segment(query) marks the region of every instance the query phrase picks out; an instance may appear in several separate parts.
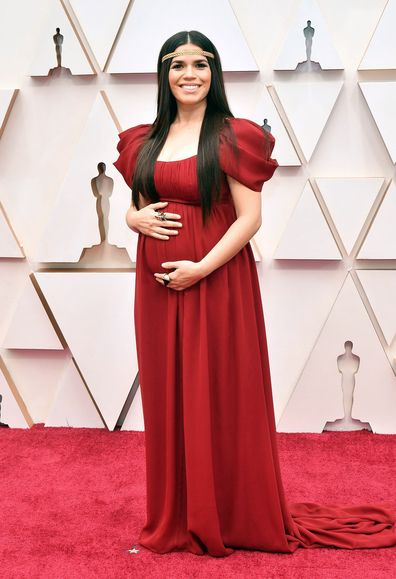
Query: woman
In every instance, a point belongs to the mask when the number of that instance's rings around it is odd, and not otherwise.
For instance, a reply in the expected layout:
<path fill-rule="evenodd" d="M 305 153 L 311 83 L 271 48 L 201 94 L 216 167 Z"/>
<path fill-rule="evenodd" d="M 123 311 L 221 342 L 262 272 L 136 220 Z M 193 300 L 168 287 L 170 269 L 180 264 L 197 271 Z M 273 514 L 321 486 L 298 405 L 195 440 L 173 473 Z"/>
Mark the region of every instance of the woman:
<path fill-rule="evenodd" d="M 249 241 L 261 225 L 261 191 L 263 183 L 271 178 L 279 163 L 271 157 L 275 139 L 250 120 L 234 118 L 227 103 L 218 51 L 206 36 L 196 31 L 177 33 L 165 42 L 158 57 L 158 108 L 155 123 L 135 126 L 120 133 L 119 159 L 114 163 L 132 189 L 133 203 L 126 216 L 128 227 L 139 233 L 136 270 L 135 328 L 145 428 L 147 487 L 147 519 L 138 543 L 158 553 L 180 550 L 216 556 L 229 555 L 237 548 L 289 553 L 300 547 L 331 546 L 349 548 L 390 546 L 396 544 L 393 513 L 385 506 L 343 507 L 339 505 L 325 506 L 310 503 L 286 504 L 280 473 L 264 320 L 255 261 Z"/>

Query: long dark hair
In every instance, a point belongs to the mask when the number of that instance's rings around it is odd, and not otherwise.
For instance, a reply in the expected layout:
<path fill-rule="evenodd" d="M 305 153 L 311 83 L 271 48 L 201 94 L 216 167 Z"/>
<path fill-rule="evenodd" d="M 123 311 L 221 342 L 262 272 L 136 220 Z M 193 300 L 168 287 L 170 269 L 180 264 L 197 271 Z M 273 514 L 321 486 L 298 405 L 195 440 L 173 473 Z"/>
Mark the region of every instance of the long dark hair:
<path fill-rule="evenodd" d="M 161 60 L 164 55 L 175 51 L 179 46 L 189 43 L 196 45 L 202 49 L 213 53 L 215 57 L 208 60 L 211 71 L 211 82 L 209 91 L 207 95 L 207 104 L 199 138 L 197 162 L 197 178 L 202 210 L 203 224 L 211 213 L 213 201 L 219 199 L 223 177 L 219 162 L 219 144 L 220 132 L 223 128 L 229 135 L 230 140 L 235 143 L 231 128 L 226 121 L 227 117 L 233 117 L 227 99 L 225 91 L 220 57 L 214 44 L 203 34 L 196 30 L 179 32 L 170 37 L 163 45 L 160 51 L 157 64 L 158 93 L 157 98 L 157 116 L 138 155 L 132 185 L 132 196 L 135 207 L 139 210 L 139 192 L 153 203 L 161 200 L 154 185 L 154 172 L 155 162 L 166 140 L 170 126 L 176 117 L 177 109 L 177 102 L 170 89 L 168 77 L 172 59 L 167 59 L 162 64 Z"/>

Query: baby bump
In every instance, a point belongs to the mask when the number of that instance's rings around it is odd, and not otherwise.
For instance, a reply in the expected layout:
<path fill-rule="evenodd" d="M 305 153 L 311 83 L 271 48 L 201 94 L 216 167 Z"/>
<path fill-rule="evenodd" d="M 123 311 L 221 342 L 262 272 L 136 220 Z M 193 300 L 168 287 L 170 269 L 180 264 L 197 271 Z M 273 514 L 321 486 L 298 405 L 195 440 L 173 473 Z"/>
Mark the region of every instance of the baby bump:
<path fill-rule="evenodd" d="M 140 234 L 137 260 L 141 266 L 145 267 L 152 273 L 163 271 L 161 263 L 168 261 L 188 260 L 197 262 L 202 259 L 221 238 L 236 218 L 234 206 L 229 203 L 220 203 L 215 205 L 205 227 L 203 226 L 201 206 L 197 205 L 169 202 L 165 211 L 179 214 L 182 227 L 174 228 L 180 233 L 171 235 L 166 239 L 159 239 L 148 235 Z"/>

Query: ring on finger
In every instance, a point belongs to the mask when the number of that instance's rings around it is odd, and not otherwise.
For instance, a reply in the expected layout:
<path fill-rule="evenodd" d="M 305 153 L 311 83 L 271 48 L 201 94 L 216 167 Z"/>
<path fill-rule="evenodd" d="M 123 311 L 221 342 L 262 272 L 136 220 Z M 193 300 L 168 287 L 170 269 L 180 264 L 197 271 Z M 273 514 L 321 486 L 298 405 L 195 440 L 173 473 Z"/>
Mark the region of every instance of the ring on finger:
<path fill-rule="evenodd" d="M 165 221 L 167 219 L 166 216 L 165 212 L 163 212 L 155 211 L 154 214 L 155 218 L 160 219 L 158 220 Z"/>
<path fill-rule="evenodd" d="M 169 275 L 168 273 L 164 273 L 162 277 L 164 284 L 166 287 L 169 284 L 171 280 Z"/>

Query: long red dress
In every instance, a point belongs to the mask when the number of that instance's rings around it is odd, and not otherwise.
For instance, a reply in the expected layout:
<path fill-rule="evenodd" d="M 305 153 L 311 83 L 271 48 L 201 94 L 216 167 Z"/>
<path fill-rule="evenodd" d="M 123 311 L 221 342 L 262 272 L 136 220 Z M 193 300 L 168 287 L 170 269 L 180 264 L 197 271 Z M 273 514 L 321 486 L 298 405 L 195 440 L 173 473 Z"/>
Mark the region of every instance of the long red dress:
<path fill-rule="evenodd" d="M 183 292 L 170 289 L 155 281 L 153 273 L 169 271 L 161 267 L 163 261 L 187 260 L 198 261 L 216 244 L 237 217 L 225 177 L 221 201 L 215 205 L 208 228 L 203 230 L 196 174 L 197 155 L 177 161 L 156 161 L 155 184 L 161 201 L 170 201 L 164 211 L 180 213 L 183 226 L 178 235 L 162 240 L 139 234 L 136 265 L 135 328 L 145 430 L 147 498 L 147 519 L 138 539 L 140 544 L 158 553 L 180 550 L 215 556 L 230 555 L 236 547 L 291 554 L 299 547 L 331 546 L 350 549 L 388 547 L 396 544 L 395 517 L 389 505 L 344 506 L 340 504 L 286 503 L 279 464 L 265 327 L 256 265 L 250 243 L 246 244 L 232 259 Z M 235 162 L 229 142 L 222 133 L 219 153 L 222 170 L 253 190 L 260 191 L 264 182 L 272 177 L 278 163 L 270 157 L 275 141 L 271 134 L 271 152 L 263 156 L 264 135 L 260 126 L 246 119 L 230 119 L 237 139 L 239 166 Z M 119 157 L 114 164 L 130 186 L 138 150 L 151 126 L 146 123 L 120 132 Z"/>

